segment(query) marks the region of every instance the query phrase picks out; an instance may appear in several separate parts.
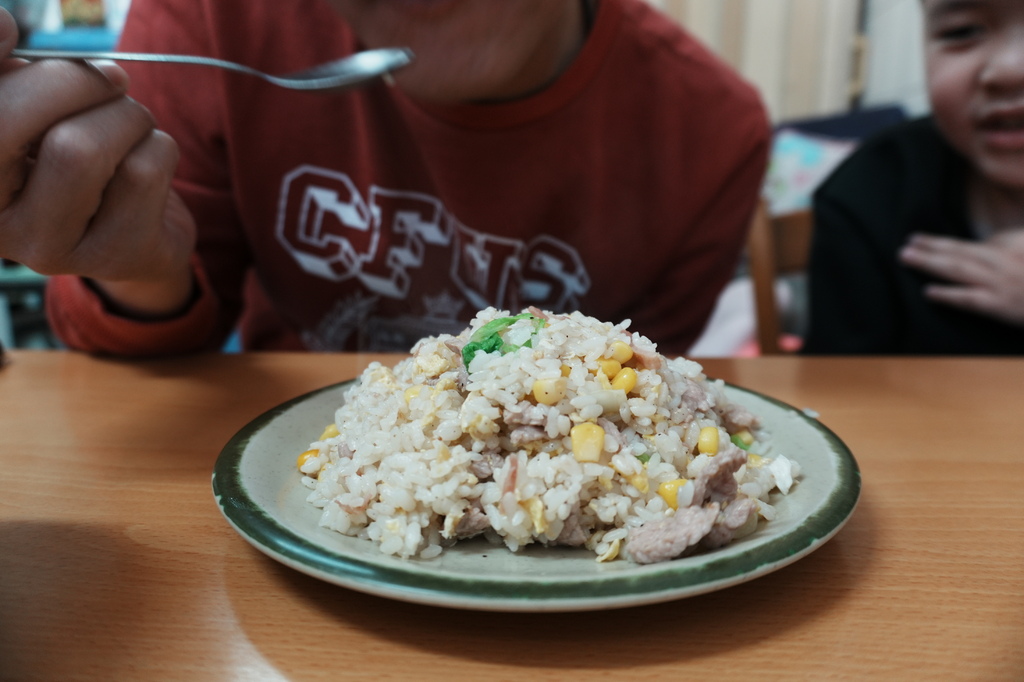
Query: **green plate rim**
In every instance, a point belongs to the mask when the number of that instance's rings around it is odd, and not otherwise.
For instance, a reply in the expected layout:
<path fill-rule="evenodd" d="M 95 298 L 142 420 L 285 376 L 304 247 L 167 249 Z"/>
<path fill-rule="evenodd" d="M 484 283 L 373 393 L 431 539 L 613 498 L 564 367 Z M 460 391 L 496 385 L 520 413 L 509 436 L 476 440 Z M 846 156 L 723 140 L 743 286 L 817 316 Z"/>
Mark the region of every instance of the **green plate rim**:
<path fill-rule="evenodd" d="M 659 602 L 713 591 L 772 572 L 812 552 L 838 532 L 854 512 L 861 493 L 860 469 L 850 449 L 830 428 L 789 404 L 756 391 L 725 382 L 729 389 L 754 395 L 798 417 L 825 436 L 836 459 L 836 482 L 818 508 L 793 530 L 741 552 L 715 558 L 712 552 L 695 556 L 700 560 L 692 563 L 687 558 L 585 578 L 533 578 L 515 582 L 485 575 L 466 577 L 430 571 L 428 561 L 396 559 L 392 565 L 371 562 L 332 551 L 292 532 L 254 501 L 242 482 L 241 467 L 246 449 L 253 436 L 291 408 L 329 390 L 342 392 L 357 380 L 353 379 L 321 387 L 286 401 L 251 420 L 225 444 L 213 469 L 212 489 L 220 511 L 239 534 L 259 550 L 286 565 L 329 582 L 369 593 L 420 603 L 475 609 L 510 611 L 564 611 L 609 608 Z M 407 560 L 419 563 L 416 571 L 407 568 Z"/>

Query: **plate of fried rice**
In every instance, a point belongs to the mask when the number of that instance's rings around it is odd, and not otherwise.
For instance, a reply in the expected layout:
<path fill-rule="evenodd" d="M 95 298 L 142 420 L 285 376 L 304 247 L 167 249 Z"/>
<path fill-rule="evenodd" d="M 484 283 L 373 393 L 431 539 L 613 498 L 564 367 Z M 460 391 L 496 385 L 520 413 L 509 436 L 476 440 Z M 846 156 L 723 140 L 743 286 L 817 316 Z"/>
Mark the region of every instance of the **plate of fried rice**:
<path fill-rule="evenodd" d="M 492 611 L 581 611 L 648 604 L 700 594 L 752 580 L 801 559 L 835 535 L 852 515 L 860 494 L 860 469 L 845 443 L 813 416 L 760 393 L 710 378 L 696 361 L 663 356 L 649 339 L 629 329 L 629 320 L 614 325 L 578 313 L 556 314 L 532 308 L 516 313 L 490 308 L 479 312 L 463 333 L 424 338 L 394 368 L 372 362 L 358 378 L 333 384 L 286 402 L 249 422 L 223 449 L 213 471 L 213 490 L 223 515 L 243 538 L 272 558 L 309 575 L 355 590 L 410 602 Z"/>

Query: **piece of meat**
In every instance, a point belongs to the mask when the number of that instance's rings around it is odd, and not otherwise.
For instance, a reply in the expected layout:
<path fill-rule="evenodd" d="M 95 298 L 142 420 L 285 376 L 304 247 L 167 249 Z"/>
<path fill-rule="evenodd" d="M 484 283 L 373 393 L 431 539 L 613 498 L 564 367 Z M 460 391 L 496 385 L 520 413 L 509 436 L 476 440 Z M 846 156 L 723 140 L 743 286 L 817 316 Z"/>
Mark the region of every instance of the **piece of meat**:
<path fill-rule="evenodd" d="M 755 501 L 748 498 L 742 498 L 733 502 L 722 510 L 708 534 L 701 541 L 701 545 L 707 548 L 712 549 L 724 546 L 730 543 L 733 539 L 735 531 L 747 523 L 751 515 L 756 513 L 757 505 Z"/>
<path fill-rule="evenodd" d="M 713 503 L 705 507 L 692 506 L 679 509 L 671 516 L 648 522 L 630 530 L 627 539 L 626 549 L 634 561 L 640 564 L 647 564 L 670 560 L 682 555 L 686 550 L 696 545 L 711 531 L 719 513 L 719 504 Z"/>
<path fill-rule="evenodd" d="M 687 377 L 683 379 L 685 387 L 682 393 L 681 398 L 684 405 L 691 413 L 700 412 L 708 412 L 711 408 L 711 403 L 707 391 L 697 382 Z"/>
<path fill-rule="evenodd" d="M 492 526 L 487 516 L 479 506 L 475 504 L 468 508 L 464 514 L 459 520 L 454 529 L 454 536 L 458 539 L 465 539 L 480 534 Z"/>
<path fill-rule="evenodd" d="M 456 337 L 446 340 L 443 344 L 457 357 L 456 384 L 459 391 L 464 391 L 469 382 L 469 377 L 468 370 L 463 362 L 462 349 L 467 341 Z"/>
<path fill-rule="evenodd" d="M 734 499 L 737 493 L 738 485 L 734 475 L 739 468 L 747 461 L 746 453 L 730 442 L 723 450 L 711 458 L 694 480 L 694 492 L 691 506 L 701 506 L 708 501 L 725 504 Z"/>
<path fill-rule="evenodd" d="M 639 348 L 635 345 L 631 345 L 637 365 L 644 369 L 658 369 L 662 367 L 663 363 L 663 356 L 655 351 Z"/>
<path fill-rule="evenodd" d="M 455 356 L 461 357 L 463 348 L 466 342 L 466 341 L 456 337 L 445 339 L 444 344 Z"/>
<path fill-rule="evenodd" d="M 578 506 L 570 512 L 566 519 L 562 529 L 553 544 L 561 546 L 570 546 L 575 547 L 582 546 L 586 541 L 588 536 L 587 532 L 582 526 L 580 522 L 582 515 Z"/>
<path fill-rule="evenodd" d="M 525 444 L 545 439 L 547 435 L 545 430 L 539 426 L 527 425 L 514 428 L 509 434 L 509 438 L 514 446 L 519 447 Z"/>
<path fill-rule="evenodd" d="M 492 480 L 494 472 L 502 467 L 505 459 L 496 451 L 487 451 L 482 453 L 479 459 L 473 461 L 469 466 L 471 473 L 480 481 Z"/>
<path fill-rule="evenodd" d="M 721 406 L 716 406 L 715 411 L 719 414 L 727 430 L 732 434 L 744 430 L 751 430 L 755 428 L 759 425 L 759 419 L 745 407 L 741 405 L 733 403 L 728 403 Z"/>
<path fill-rule="evenodd" d="M 512 429 L 519 426 L 535 426 L 544 427 L 547 422 L 549 414 L 549 410 L 547 406 L 534 404 L 524 400 L 514 405 L 503 410 L 503 418 L 506 425 Z"/>

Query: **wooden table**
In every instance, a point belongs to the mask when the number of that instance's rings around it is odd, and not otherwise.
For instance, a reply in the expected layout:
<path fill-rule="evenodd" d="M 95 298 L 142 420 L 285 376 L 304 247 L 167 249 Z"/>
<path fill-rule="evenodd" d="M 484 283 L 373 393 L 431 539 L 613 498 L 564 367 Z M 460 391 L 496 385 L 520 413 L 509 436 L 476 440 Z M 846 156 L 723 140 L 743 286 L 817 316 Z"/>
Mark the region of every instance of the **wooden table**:
<path fill-rule="evenodd" d="M 397 602 L 332 586 L 284 567 L 253 549 L 226 524 L 209 489 L 212 465 L 224 443 L 250 419 L 287 398 L 356 375 L 372 356 L 285 354 L 214 355 L 151 362 L 115 361 L 56 351 L 15 351 L 0 373 L 0 679 L 117 680 L 442 679 L 446 680 L 665 679 L 766 680 L 779 679 L 1024 680 L 1024 359 L 824 359 L 782 358 L 706 361 L 708 373 L 813 410 L 853 449 L 863 472 L 863 496 L 854 517 L 834 539 L 806 558 L 748 584 L 666 604 L 584 614 L 502 614 L 452 610 Z"/>

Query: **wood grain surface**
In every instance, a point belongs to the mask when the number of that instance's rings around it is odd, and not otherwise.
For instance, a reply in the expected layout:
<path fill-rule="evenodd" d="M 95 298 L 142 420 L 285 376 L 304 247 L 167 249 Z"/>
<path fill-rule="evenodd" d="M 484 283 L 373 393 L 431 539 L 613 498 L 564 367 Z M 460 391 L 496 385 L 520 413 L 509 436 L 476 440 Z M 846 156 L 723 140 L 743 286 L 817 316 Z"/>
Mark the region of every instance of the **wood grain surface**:
<path fill-rule="evenodd" d="M 354 376 L 376 356 L 264 353 L 128 362 L 57 351 L 13 351 L 0 371 L 0 680 L 481 680 L 642 679 L 789 680 L 1024 680 L 1024 427 L 1021 423 L 1024 359 L 817 359 L 788 357 L 705 361 L 707 373 L 816 412 L 853 450 L 864 476 L 861 503 L 847 526 L 822 548 L 788 567 L 743 585 L 665 604 L 580 614 L 499 614 L 405 604 L 328 585 L 279 564 L 251 548 L 222 518 L 211 495 L 210 474 L 221 448 L 247 421 L 288 398 Z"/>

